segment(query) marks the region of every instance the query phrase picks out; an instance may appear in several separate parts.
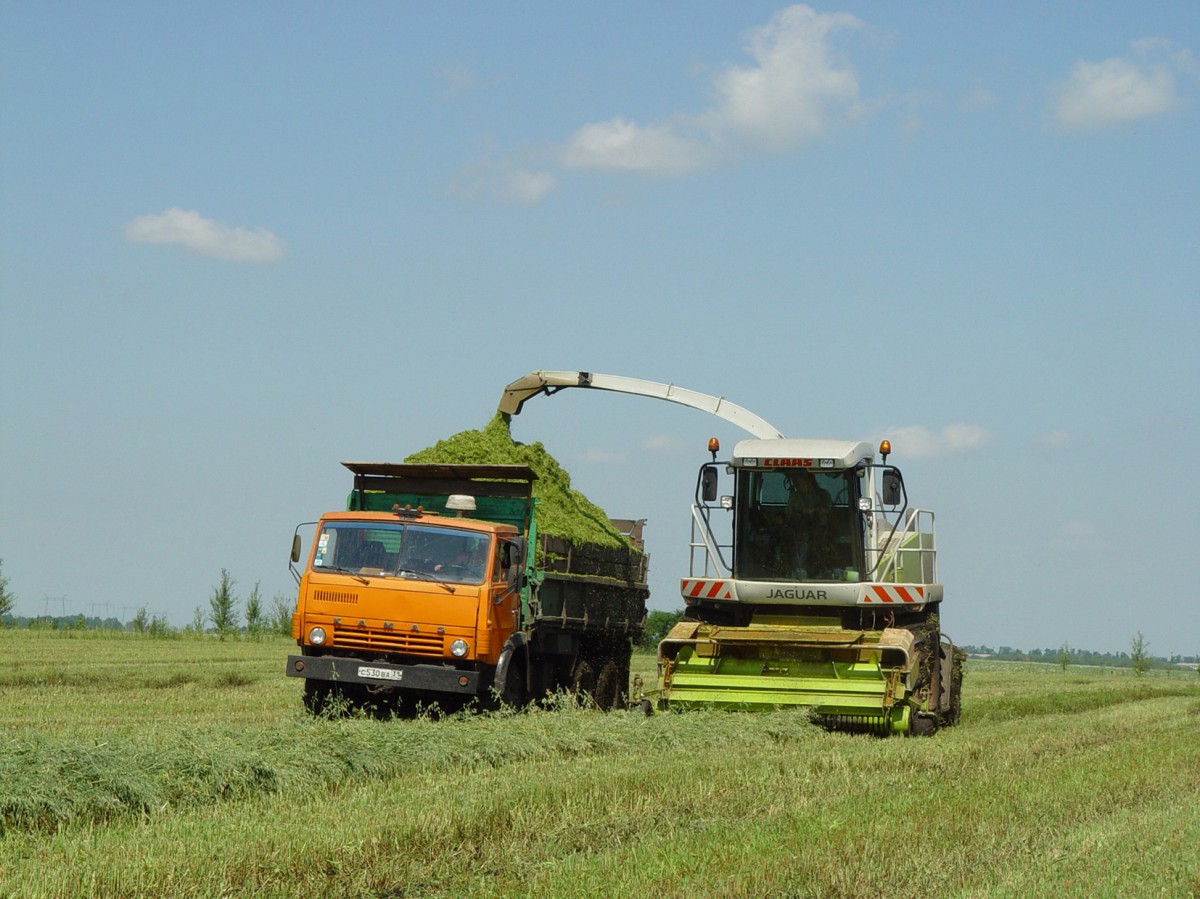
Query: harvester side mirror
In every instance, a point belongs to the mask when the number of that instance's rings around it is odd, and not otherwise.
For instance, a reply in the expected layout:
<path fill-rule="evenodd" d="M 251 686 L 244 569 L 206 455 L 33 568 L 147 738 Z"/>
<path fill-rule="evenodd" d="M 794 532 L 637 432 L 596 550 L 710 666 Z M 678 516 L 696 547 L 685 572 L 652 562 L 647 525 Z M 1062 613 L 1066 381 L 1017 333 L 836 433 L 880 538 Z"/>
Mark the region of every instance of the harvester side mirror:
<path fill-rule="evenodd" d="M 882 486 L 883 504 L 892 506 L 900 504 L 902 496 L 902 479 L 898 471 L 894 469 L 889 469 L 883 473 Z"/>
<path fill-rule="evenodd" d="M 301 538 L 299 534 L 295 534 L 293 540 L 290 558 L 292 563 L 296 563 L 300 560 L 301 546 Z"/>
<path fill-rule="evenodd" d="M 702 469 L 701 476 L 701 490 L 702 500 L 707 503 L 716 501 L 718 494 L 718 473 L 715 466 L 707 465 Z"/>

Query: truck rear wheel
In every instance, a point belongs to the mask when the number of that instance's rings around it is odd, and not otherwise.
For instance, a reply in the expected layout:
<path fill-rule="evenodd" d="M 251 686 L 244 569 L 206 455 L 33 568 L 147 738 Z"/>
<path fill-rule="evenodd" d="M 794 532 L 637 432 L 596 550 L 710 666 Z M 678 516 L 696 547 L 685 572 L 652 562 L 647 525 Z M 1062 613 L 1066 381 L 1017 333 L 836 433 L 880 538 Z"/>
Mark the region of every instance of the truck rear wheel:
<path fill-rule="evenodd" d="M 595 671 L 590 662 L 585 659 L 580 659 L 576 666 L 572 681 L 572 688 L 577 697 L 581 700 L 585 697 L 594 700 L 594 692 L 596 685 L 596 678 Z"/>
<path fill-rule="evenodd" d="M 598 707 L 606 711 L 613 709 L 617 706 L 620 692 L 619 673 L 619 667 L 615 660 L 610 659 L 605 662 L 600 672 L 594 692 L 593 697 Z"/>

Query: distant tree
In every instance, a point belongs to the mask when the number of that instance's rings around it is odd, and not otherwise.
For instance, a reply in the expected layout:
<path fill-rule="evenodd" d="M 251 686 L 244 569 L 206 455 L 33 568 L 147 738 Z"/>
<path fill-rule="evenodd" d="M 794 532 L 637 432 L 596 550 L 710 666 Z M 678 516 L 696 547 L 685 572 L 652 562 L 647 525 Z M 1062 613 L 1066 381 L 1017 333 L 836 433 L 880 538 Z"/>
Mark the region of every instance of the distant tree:
<path fill-rule="evenodd" d="M 1067 670 L 1070 664 L 1071 656 L 1070 648 L 1067 642 L 1064 642 L 1058 652 L 1058 662 L 1063 671 Z"/>
<path fill-rule="evenodd" d="M 258 638 L 263 630 L 264 614 L 260 592 L 260 582 L 256 582 L 245 603 L 245 612 L 247 631 L 250 637 Z"/>
<path fill-rule="evenodd" d="M 1136 675 L 1140 676 L 1150 669 L 1151 657 L 1148 650 L 1148 644 L 1142 632 L 1138 631 L 1131 641 L 1130 661 Z"/>
<path fill-rule="evenodd" d="M 170 625 L 168 619 L 163 615 L 156 614 L 150 620 L 147 627 L 147 633 L 154 638 L 164 638 L 177 636 L 178 632 Z"/>
<path fill-rule="evenodd" d="M 667 634 L 682 618 L 685 611 L 681 609 L 670 612 L 657 610 L 649 612 L 646 619 L 646 626 L 642 642 L 643 648 L 654 649 Z"/>
<path fill-rule="evenodd" d="M 286 594 L 276 593 L 273 598 L 270 620 L 270 628 L 273 632 L 283 636 L 291 636 L 292 615 L 296 607 L 296 599 Z"/>
<path fill-rule="evenodd" d="M 225 639 L 229 635 L 235 633 L 238 627 L 238 613 L 236 608 L 237 600 L 233 593 L 233 588 L 236 582 L 232 579 L 226 569 L 222 569 L 219 584 L 213 588 L 213 592 L 210 601 L 210 608 L 209 619 L 221 640 Z"/>
<path fill-rule="evenodd" d="M 149 622 L 147 607 L 143 606 L 138 609 L 132 622 L 132 626 L 135 633 L 140 634 L 144 634 L 147 630 Z"/>
<path fill-rule="evenodd" d="M 16 596 L 8 589 L 9 579 L 3 576 L 3 560 L 0 558 L 0 625 L 7 626 L 12 623 L 9 620 L 15 606 Z"/>
<path fill-rule="evenodd" d="M 202 608 L 198 605 L 194 610 L 192 621 L 188 626 L 189 630 L 196 635 L 203 635 L 205 628 L 205 616 Z"/>

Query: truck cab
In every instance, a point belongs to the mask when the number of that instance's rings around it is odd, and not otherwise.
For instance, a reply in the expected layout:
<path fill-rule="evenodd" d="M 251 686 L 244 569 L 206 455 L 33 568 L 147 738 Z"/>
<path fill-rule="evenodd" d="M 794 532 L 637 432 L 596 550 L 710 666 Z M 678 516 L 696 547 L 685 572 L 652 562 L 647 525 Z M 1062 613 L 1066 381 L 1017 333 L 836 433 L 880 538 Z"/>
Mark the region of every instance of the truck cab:
<path fill-rule="evenodd" d="M 305 679 L 305 703 L 315 712 L 327 707 L 335 696 L 350 705 L 414 694 L 433 702 L 452 697 L 468 698 L 490 690 L 502 649 L 521 625 L 526 541 L 532 522 L 531 471 L 518 465 L 483 473 L 506 481 L 480 480 L 479 466 L 470 478 L 458 478 L 451 467 L 346 463 L 356 477 L 345 511 L 324 514 L 316 524 L 303 572 L 296 572 L 299 588 L 292 628 L 300 653 L 289 657 L 287 674 Z M 293 543 L 293 566 L 301 560 L 299 528 Z"/>

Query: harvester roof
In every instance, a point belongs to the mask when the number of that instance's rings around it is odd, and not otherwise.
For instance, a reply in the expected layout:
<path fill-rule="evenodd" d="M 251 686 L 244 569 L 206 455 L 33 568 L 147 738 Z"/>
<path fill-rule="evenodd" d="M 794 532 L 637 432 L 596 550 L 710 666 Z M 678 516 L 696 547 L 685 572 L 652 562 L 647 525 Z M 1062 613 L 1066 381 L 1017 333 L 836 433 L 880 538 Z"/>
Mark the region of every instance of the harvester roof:
<path fill-rule="evenodd" d="M 796 466 L 832 469 L 847 469 L 874 458 L 874 451 L 871 443 L 864 441 L 783 438 L 779 439 L 754 439 L 740 441 L 734 448 L 732 464 L 739 467 L 767 468 Z"/>

